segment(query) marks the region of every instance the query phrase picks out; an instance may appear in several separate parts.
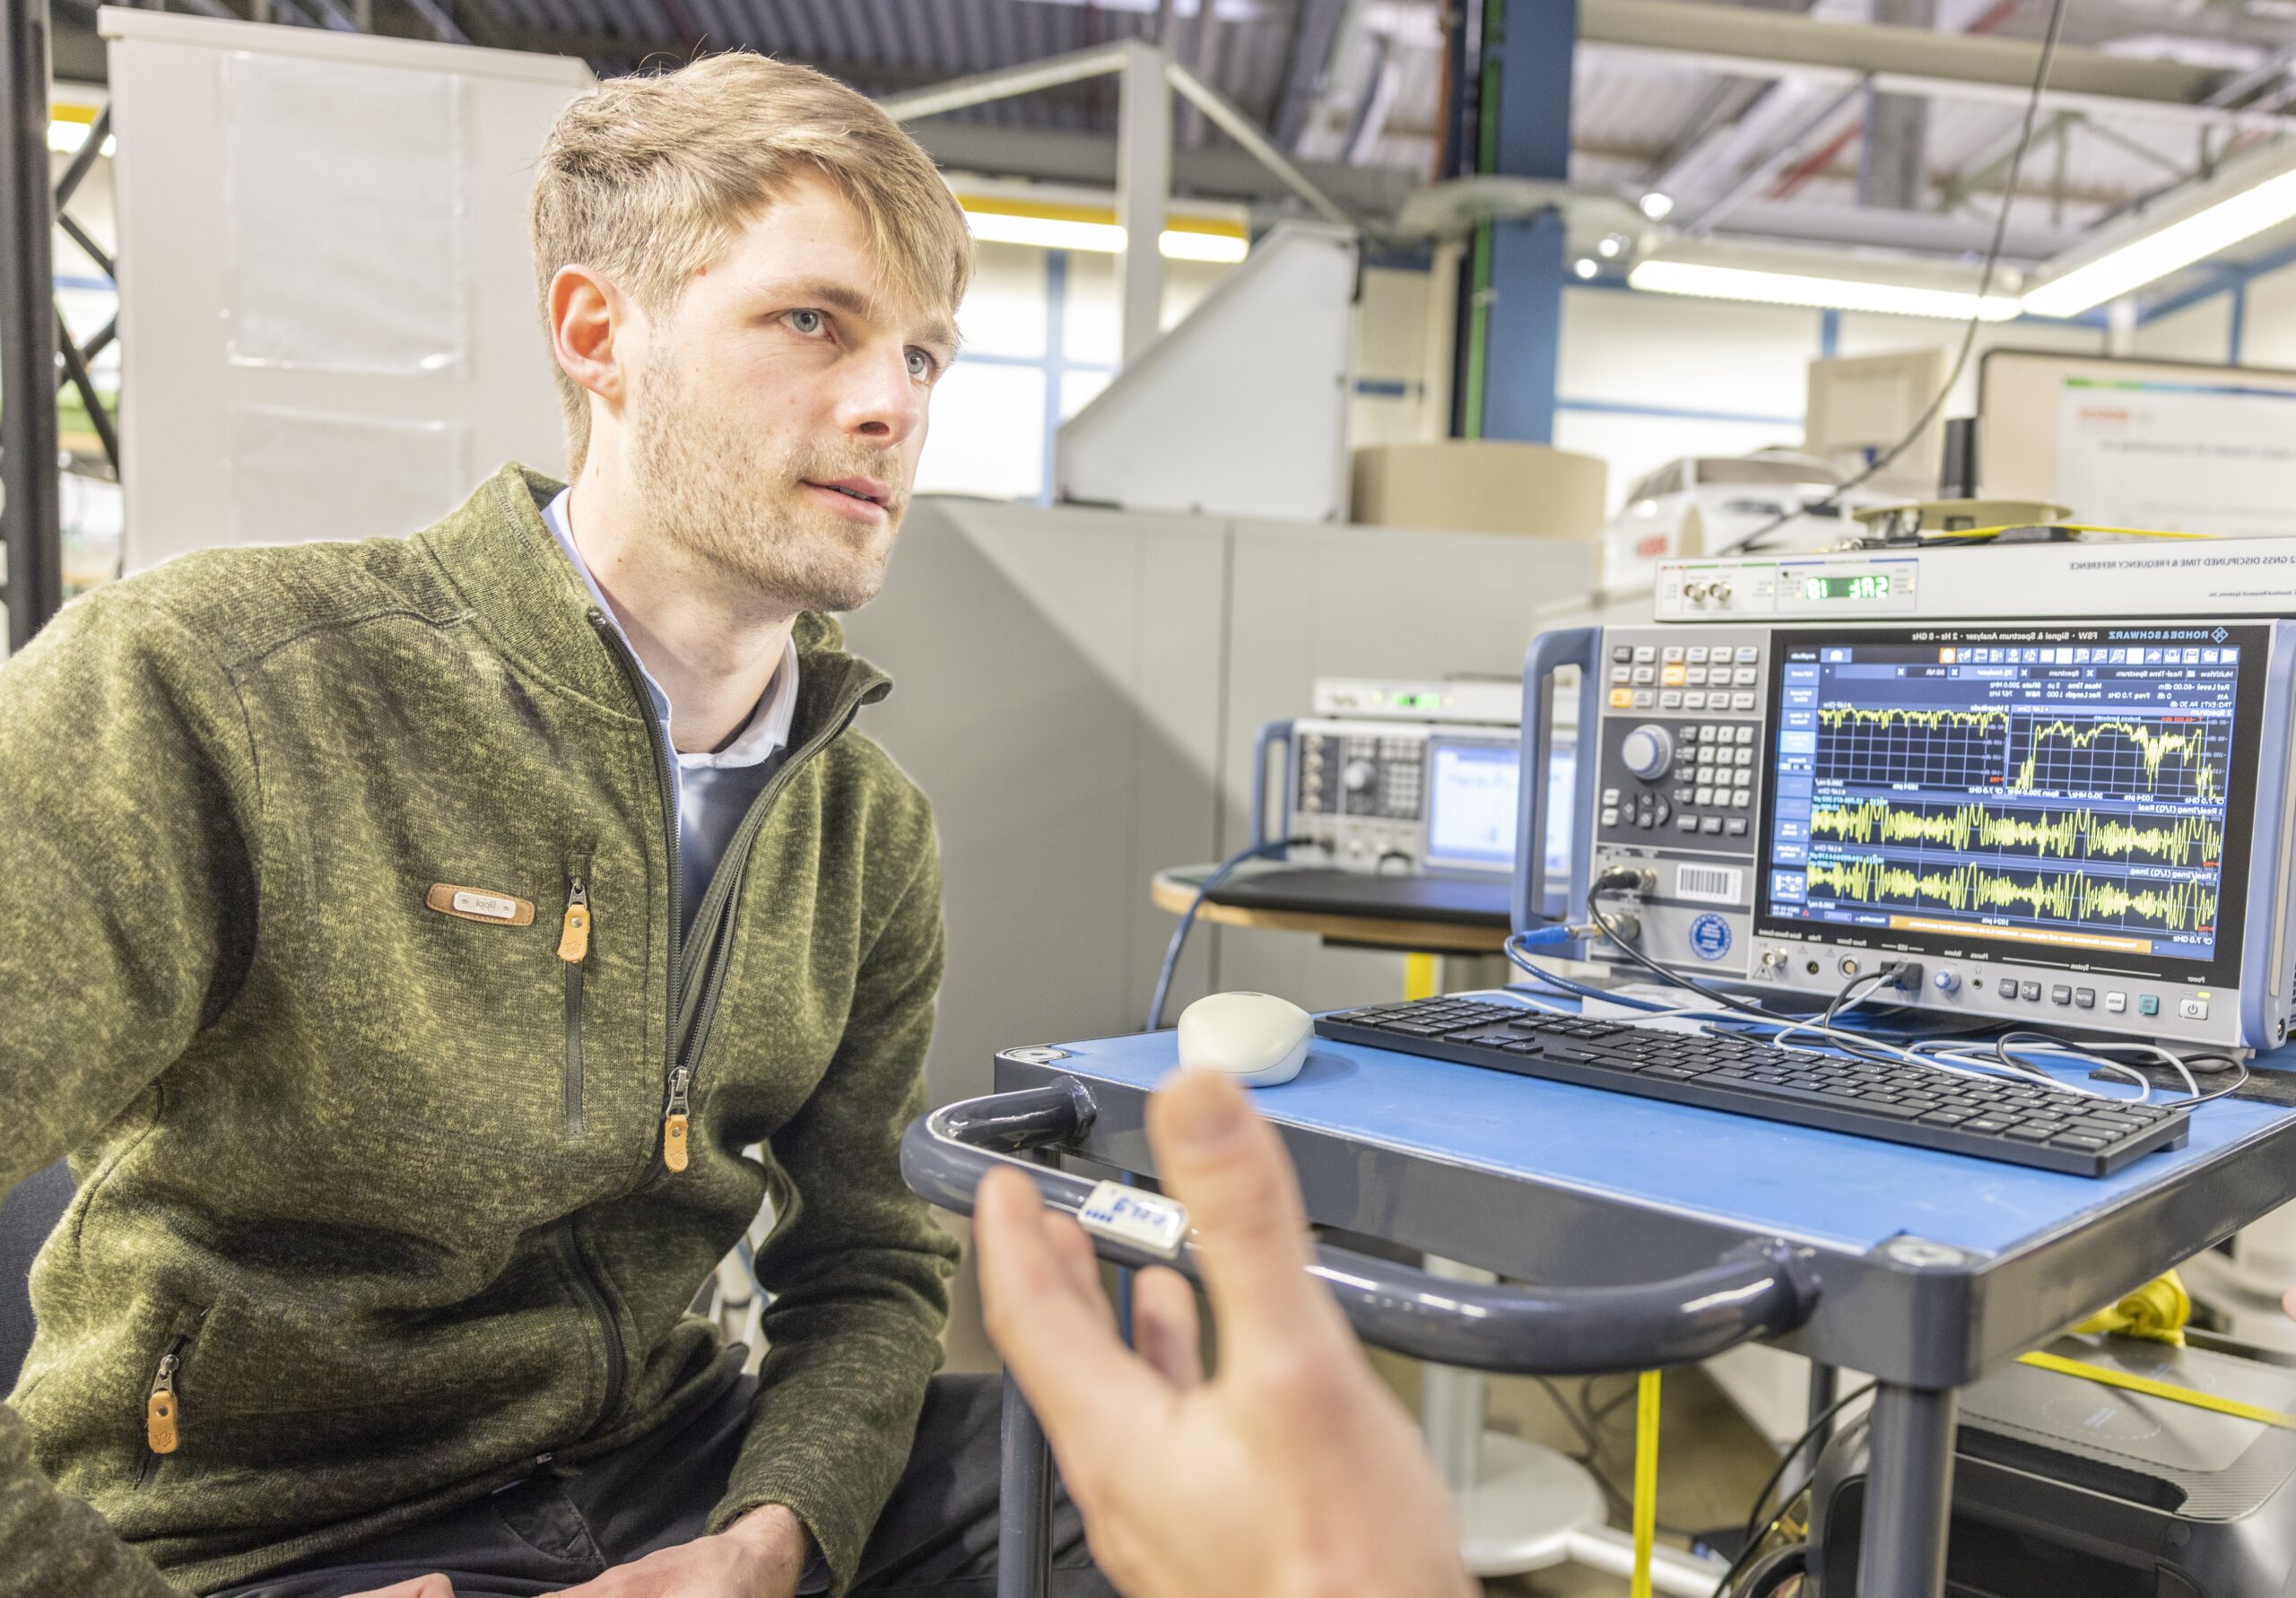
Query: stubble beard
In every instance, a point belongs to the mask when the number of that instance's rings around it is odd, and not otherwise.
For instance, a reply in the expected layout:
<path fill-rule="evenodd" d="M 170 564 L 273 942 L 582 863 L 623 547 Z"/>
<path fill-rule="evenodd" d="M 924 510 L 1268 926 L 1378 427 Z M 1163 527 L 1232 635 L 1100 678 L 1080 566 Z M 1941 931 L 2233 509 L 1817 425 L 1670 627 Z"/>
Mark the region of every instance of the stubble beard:
<path fill-rule="evenodd" d="M 848 612 L 877 595 L 909 497 L 903 465 L 888 452 L 863 446 L 776 447 L 742 433 L 692 386 L 680 364 L 663 357 L 649 369 L 633 398 L 631 460 L 634 489 L 659 539 L 749 592 L 763 609 Z M 826 482 L 856 476 L 873 477 L 895 485 L 883 527 L 871 528 L 815 502 L 804 481 Z"/>

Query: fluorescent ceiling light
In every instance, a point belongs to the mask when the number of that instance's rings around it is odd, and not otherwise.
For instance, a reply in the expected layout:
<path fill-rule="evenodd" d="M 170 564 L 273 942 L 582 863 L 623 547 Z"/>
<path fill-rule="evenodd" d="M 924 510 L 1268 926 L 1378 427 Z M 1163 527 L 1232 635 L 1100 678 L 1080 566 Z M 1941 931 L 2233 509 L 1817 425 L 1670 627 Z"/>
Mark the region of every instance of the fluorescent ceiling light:
<path fill-rule="evenodd" d="M 1160 253 L 1164 258 L 1220 264 L 1239 264 L 1248 257 L 1248 239 L 1233 235 L 1186 230 L 1168 229 L 1160 235 Z"/>
<path fill-rule="evenodd" d="M 1981 303 L 1972 291 L 1657 258 L 1642 261 L 1629 273 L 1629 284 L 1637 290 L 1697 297 L 1961 320 L 1975 316 L 1985 321 L 2005 321 L 2019 316 L 2022 305 L 2014 296 L 1988 294 Z"/>
<path fill-rule="evenodd" d="M 1119 253 L 1125 246 L 1126 230 L 1114 222 L 1093 220 L 1089 216 L 1028 214 L 1016 210 L 977 210 L 966 205 L 967 221 L 976 240 L 1093 253 Z M 1223 264 L 1239 264 L 1248 256 L 1248 240 L 1240 231 L 1184 226 L 1164 230 L 1159 238 L 1160 254 L 1169 259 Z"/>
<path fill-rule="evenodd" d="M 2296 170 L 2288 170 L 2248 187 L 2173 221 L 2142 233 L 2027 291 L 2023 307 L 2036 316 L 2074 317 L 2296 216 Z"/>

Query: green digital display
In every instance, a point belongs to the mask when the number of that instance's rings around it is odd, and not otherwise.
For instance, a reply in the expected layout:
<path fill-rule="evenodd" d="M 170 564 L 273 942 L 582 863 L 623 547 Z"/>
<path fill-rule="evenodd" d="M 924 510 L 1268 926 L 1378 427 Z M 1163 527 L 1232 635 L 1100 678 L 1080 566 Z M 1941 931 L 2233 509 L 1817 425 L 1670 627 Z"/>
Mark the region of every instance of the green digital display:
<path fill-rule="evenodd" d="M 1413 709 L 1429 709 L 1440 708 L 1442 702 L 1441 694 L 1434 692 L 1423 692 L 1413 694 L 1399 694 L 1395 697 L 1394 703 L 1398 708 Z"/>
<path fill-rule="evenodd" d="M 1886 575 L 1871 573 L 1853 576 L 1812 576 L 1805 578 L 1805 598 L 1813 602 L 1841 600 L 1853 601 L 1875 601 L 1888 599 L 1892 590 L 1891 579 Z"/>

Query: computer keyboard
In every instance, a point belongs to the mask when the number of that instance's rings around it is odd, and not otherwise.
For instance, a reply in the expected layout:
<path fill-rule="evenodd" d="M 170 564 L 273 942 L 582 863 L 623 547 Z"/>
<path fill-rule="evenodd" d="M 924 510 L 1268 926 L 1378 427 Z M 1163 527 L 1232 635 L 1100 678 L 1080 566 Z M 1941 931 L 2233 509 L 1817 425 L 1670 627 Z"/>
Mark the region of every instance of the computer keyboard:
<path fill-rule="evenodd" d="M 1928 1067 L 1787 1049 L 1728 1032 L 1689 1034 L 1607 1020 L 1563 1016 L 1483 1000 L 1438 998 L 1328 1014 L 1316 1020 L 1315 1031 L 1326 1038 L 2075 1175 L 2107 1176 L 2151 1151 L 2183 1146 L 2189 1133 L 2184 1110 L 2077 1095 L 2031 1081 L 1974 1078 Z"/>

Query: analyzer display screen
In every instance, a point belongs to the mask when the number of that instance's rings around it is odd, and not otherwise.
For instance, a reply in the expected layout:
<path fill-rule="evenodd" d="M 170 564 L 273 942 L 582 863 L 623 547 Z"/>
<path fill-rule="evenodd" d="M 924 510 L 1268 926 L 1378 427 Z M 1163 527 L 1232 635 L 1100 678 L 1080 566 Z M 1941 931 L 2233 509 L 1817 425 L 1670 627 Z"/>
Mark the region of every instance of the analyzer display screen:
<path fill-rule="evenodd" d="M 1435 739 L 1429 746 L 1428 864 L 1440 867 L 1511 869 L 1514 861 L 1521 756 L 1518 744 Z"/>
<path fill-rule="evenodd" d="M 2030 953 L 2053 962 L 2224 982 L 2236 976 L 2257 729 L 2267 645 L 2262 627 L 2099 624 L 1779 634 L 1761 924 L 1771 930 L 1856 929 L 1881 946 Z"/>

